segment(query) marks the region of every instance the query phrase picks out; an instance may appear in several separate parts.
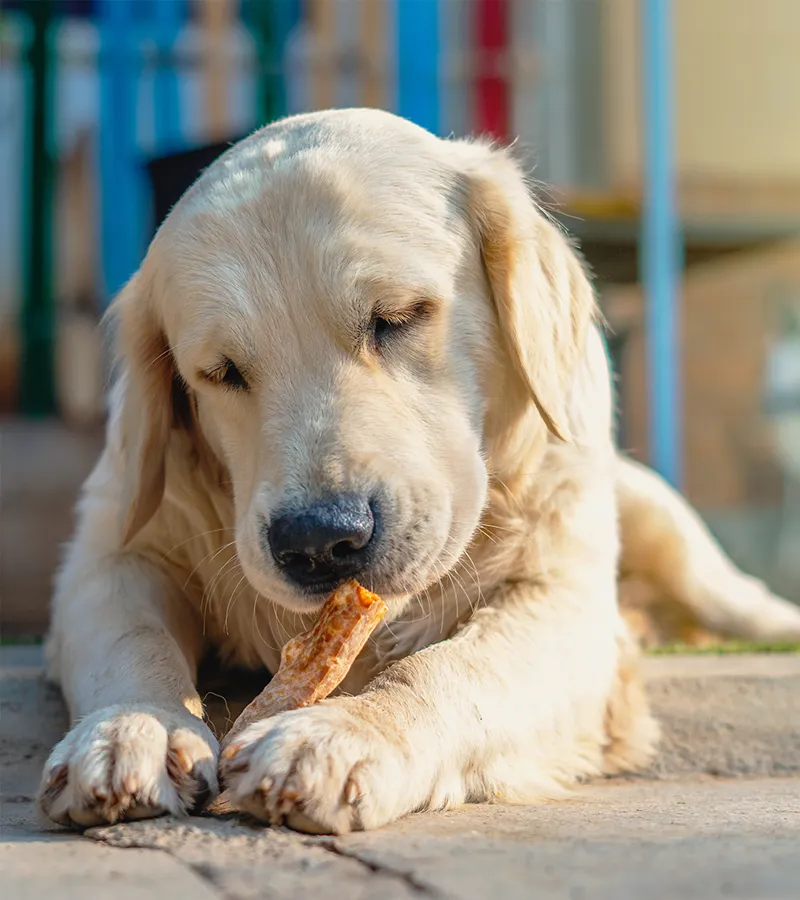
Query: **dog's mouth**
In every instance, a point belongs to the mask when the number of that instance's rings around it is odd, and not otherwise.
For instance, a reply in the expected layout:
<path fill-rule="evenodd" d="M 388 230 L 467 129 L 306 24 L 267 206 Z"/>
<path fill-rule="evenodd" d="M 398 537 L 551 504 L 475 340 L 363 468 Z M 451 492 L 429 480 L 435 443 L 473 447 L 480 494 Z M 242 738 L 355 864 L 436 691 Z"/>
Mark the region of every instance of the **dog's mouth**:
<path fill-rule="evenodd" d="M 378 595 L 387 605 L 388 610 L 386 618 L 390 621 L 400 615 L 414 597 L 423 595 L 448 576 L 449 572 L 457 566 L 463 554 L 449 551 L 449 540 L 439 553 L 426 554 L 398 567 L 390 567 L 377 561 L 375 565 L 353 576 L 324 579 L 312 585 L 301 586 L 291 583 L 282 576 L 271 573 L 271 589 L 259 591 L 267 600 L 292 612 L 309 615 L 316 614 L 335 590 L 352 577 L 368 590 Z"/>
<path fill-rule="evenodd" d="M 277 571 L 249 565 L 240 555 L 240 561 L 250 586 L 265 600 L 289 611 L 305 615 L 316 614 L 337 588 L 352 578 L 365 588 L 381 597 L 388 606 L 387 619 L 391 619 L 403 609 L 411 598 L 428 590 L 446 575 L 448 569 L 436 558 L 423 557 L 400 567 L 390 566 L 377 560 L 363 571 L 319 579 L 301 586 Z"/>
<path fill-rule="evenodd" d="M 307 557 L 299 559 L 296 572 L 293 561 L 288 554 L 278 558 L 247 539 L 247 530 L 243 530 L 239 556 L 249 584 L 265 601 L 292 612 L 309 615 L 318 611 L 333 592 L 348 580 L 355 579 L 365 588 L 381 597 L 388 606 L 387 620 L 400 616 L 410 600 L 430 590 L 458 565 L 469 542 L 469 535 L 461 531 L 446 509 L 440 509 L 434 516 L 430 505 L 401 515 L 386 503 L 382 526 L 368 554 L 348 553 L 338 559 L 319 558 L 319 566 Z"/>
<path fill-rule="evenodd" d="M 268 600 L 291 611 L 306 614 L 312 614 L 318 612 L 336 589 L 350 579 L 346 578 L 324 580 L 318 584 L 302 588 L 287 586 L 285 590 L 271 590 L 266 596 Z M 381 597 L 389 608 L 391 619 L 391 610 L 404 606 L 408 600 L 418 592 L 423 591 L 437 580 L 435 576 L 428 583 L 415 580 L 400 581 L 373 576 L 368 573 L 362 573 L 354 579 L 365 588 Z"/>

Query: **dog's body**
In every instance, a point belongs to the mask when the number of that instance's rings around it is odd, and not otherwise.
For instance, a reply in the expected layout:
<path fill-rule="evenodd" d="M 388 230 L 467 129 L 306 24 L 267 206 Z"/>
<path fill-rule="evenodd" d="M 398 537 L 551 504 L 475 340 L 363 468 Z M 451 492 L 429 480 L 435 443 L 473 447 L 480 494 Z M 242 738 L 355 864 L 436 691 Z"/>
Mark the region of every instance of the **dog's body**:
<path fill-rule="evenodd" d="M 300 116 L 259 132 L 217 161 L 176 207 L 154 241 L 142 268 L 118 300 L 123 370 L 113 395 L 106 450 L 85 488 L 78 531 L 58 580 L 48 652 L 77 724 L 52 754 L 43 778 L 39 804 L 56 821 L 79 824 L 186 810 L 217 786 L 217 742 L 205 724 L 194 681 L 198 662 L 209 645 L 239 663 L 276 670 L 281 644 L 308 624 L 331 585 L 354 573 L 387 600 L 390 614 L 334 699 L 251 726 L 223 775 L 234 802 L 259 817 L 337 831 L 380 825 L 409 812 L 475 800 L 522 801 L 556 793 L 580 777 L 640 767 L 650 759 L 657 731 L 635 677 L 635 652 L 617 607 L 617 574 L 648 576 L 715 626 L 768 636 L 800 633 L 800 613 L 733 568 L 686 505 L 657 476 L 617 455 L 612 441 L 610 379 L 590 286 L 568 241 L 531 203 L 522 175 L 506 153 L 477 143 L 443 142 L 389 114 L 361 110 Z M 323 556 L 314 556 L 307 542 L 345 523 L 349 531 Z"/>

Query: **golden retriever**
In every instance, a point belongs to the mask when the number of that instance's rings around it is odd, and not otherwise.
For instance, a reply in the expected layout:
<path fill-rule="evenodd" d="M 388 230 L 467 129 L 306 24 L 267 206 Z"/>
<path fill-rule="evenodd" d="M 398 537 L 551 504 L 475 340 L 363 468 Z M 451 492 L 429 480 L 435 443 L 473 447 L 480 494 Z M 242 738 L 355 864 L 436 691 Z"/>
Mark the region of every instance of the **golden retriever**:
<path fill-rule="evenodd" d="M 353 576 L 387 600 L 389 614 L 335 698 L 255 724 L 243 734 L 244 750 L 220 773 L 234 804 L 259 818 L 336 832 L 380 826 L 408 813 L 474 801 L 524 801 L 557 794 L 582 777 L 644 766 L 658 734 L 635 676 L 635 652 L 618 609 L 618 571 L 651 578 L 716 626 L 769 636 L 800 633 L 800 612 L 733 568 L 683 501 L 651 472 L 617 456 L 612 438 L 612 392 L 592 288 L 571 244 L 532 201 L 522 171 L 508 152 L 478 141 L 445 141 L 383 111 L 345 110 L 294 117 L 259 131 L 223 154 L 182 198 L 156 235 L 142 265 L 116 302 L 122 371 L 113 391 L 105 452 L 85 485 L 76 534 L 57 580 L 48 650 L 52 673 L 62 686 L 75 724 L 46 763 L 38 804 L 53 821 L 78 825 L 188 811 L 218 791 L 218 749 L 195 686 L 197 663 L 209 646 L 238 663 L 275 669 L 283 642 L 308 624 L 332 587 Z"/>

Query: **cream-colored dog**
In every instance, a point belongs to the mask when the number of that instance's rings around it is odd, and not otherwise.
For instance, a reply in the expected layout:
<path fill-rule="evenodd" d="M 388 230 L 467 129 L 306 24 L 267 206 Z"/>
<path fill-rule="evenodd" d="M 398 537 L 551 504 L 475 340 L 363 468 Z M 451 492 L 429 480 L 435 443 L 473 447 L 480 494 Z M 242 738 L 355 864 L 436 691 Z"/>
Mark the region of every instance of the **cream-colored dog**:
<path fill-rule="evenodd" d="M 479 142 L 443 141 L 387 113 L 362 110 L 303 115 L 263 129 L 222 156 L 181 200 L 154 239 L 142 267 L 116 301 L 123 369 L 113 394 L 106 450 L 84 489 L 78 529 L 58 578 L 48 652 L 53 674 L 62 686 L 75 724 L 46 765 L 38 802 L 52 820 L 81 825 L 188 810 L 218 788 L 218 743 L 206 724 L 194 680 L 198 661 L 210 645 L 233 661 L 276 669 L 281 643 L 307 625 L 332 587 L 353 576 L 386 598 L 390 614 L 336 697 L 315 707 L 283 714 L 249 727 L 235 765 L 220 772 L 234 802 L 259 818 L 309 824 L 334 832 L 381 825 L 410 812 L 473 801 L 524 801 L 557 793 L 580 778 L 642 766 L 650 759 L 657 731 L 635 677 L 633 652 L 616 603 L 618 570 L 652 578 L 713 625 L 765 636 L 800 634 L 800 612 L 733 568 L 686 505 L 652 473 L 618 457 L 612 441 L 610 379 L 591 286 L 567 239 L 533 204 L 520 169 L 506 152 Z"/>

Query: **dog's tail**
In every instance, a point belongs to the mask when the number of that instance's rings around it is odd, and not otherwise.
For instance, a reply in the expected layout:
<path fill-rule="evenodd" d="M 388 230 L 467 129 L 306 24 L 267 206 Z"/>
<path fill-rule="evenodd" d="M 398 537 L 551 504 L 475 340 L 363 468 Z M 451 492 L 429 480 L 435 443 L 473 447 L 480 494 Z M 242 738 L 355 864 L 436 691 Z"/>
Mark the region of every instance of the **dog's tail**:
<path fill-rule="evenodd" d="M 725 635 L 762 641 L 800 641 L 800 607 L 772 593 L 764 583 L 741 572 L 726 555 L 697 514 L 684 499 L 653 471 L 621 455 L 618 459 L 616 485 L 621 527 L 621 548 L 620 577 L 633 576 L 646 580 L 667 597 L 686 607 L 699 622 L 708 629 Z"/>

